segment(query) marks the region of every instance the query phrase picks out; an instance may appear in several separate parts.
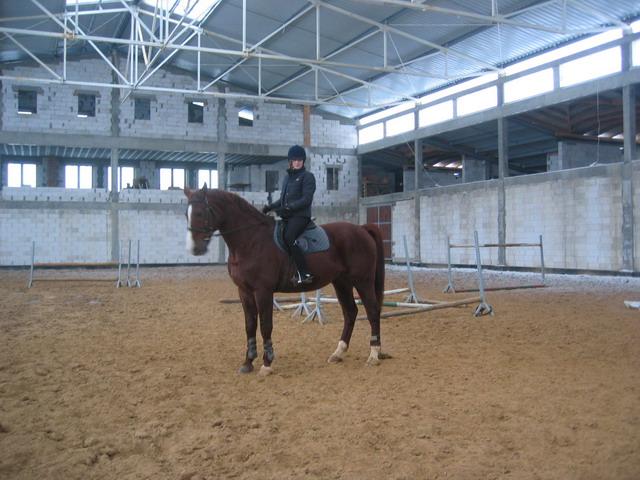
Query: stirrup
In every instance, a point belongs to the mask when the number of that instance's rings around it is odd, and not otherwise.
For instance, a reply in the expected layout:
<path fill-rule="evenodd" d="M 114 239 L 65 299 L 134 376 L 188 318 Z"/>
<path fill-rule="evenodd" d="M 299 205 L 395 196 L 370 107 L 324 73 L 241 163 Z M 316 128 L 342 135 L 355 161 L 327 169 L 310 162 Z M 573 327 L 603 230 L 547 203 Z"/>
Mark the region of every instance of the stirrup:
<path fill-rule="evenodd" d="M 298 271 L 293 277 L 291 280 L 296 285 L 304 285 L 312 283 L 314 279 L 313 275 L 309 273 L 302 274 Z"/>

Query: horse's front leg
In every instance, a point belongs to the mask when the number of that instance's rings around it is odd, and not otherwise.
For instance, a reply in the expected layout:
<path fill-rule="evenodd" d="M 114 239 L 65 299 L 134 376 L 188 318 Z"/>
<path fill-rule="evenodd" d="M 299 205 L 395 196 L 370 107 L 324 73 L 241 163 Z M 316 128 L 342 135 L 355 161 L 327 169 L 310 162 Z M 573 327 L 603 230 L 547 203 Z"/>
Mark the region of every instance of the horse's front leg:
<path fill-rule="evenodd" d="M 253 371 L 253 361 L 257 356 L 256 332 L 257 330 L 257 313 L 258 311 L 253 293 L 247 290 L 239 289 L 239 295 L 243 307 L 245 318 L 245 325 L 247 341 L 247 349 L 244 363 L 242 365 L 239 370 L 239 373 L 249 373 Z"/>
<path fill-rule="evenodd" d="M 260 324 L 260 329 L 263 340 L 264 353 L 263 354 L 263 365 L 260 370 L 260 375 L 270 375 L 273 371 L 271 365 L 275 357 L 271 338 L 273 326 L 273 292 L 269 290 L 256 291 L 255 300 L 258 309 Z"/>

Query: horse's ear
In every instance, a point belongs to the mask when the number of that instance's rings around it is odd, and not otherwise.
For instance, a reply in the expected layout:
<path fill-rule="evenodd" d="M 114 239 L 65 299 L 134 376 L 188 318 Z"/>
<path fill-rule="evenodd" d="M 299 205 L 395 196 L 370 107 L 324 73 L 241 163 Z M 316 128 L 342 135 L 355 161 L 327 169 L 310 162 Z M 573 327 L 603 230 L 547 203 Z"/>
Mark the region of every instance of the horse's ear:
<path fill-rule="evenodd" d="M 185 195 L 189 200 L 191 197 L 191 190 L 186 187 L 183 188 L 183 190 Z"/>

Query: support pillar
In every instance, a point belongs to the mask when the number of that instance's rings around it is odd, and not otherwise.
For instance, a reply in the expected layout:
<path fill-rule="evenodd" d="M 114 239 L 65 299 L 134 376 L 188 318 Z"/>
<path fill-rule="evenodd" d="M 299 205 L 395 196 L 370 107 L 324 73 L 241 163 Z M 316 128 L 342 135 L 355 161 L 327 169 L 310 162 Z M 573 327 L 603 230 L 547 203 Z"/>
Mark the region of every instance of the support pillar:
<path fill-rule="evenodd" d="M 420 228 L 421 224 L 420 201 L 420 192 L 422 173 L 424 167 L 423 162 L 423 144 L 422 139 L 416 139 L 414 143 L 415 158 L 414 159 L 414 197 L 414 217 L 413 221 L 414 233 L 414 249 L 415 261 L 419 263 L 421 262 L 421 250 L 420 246 L 421 242 Z"/>
<path fill-rule="evenodd" d="M 119 165 L 119 148 L 112 148 L 110 160 L 111 172 L 111 182 L 112 188 L 110 194 L 111 243 L 111 261 L 115 262 L 119 261 L 120 253 L 119 225 L 119 211 L 118 207 L 119 195 L 118 181 Z M 111 137 L 119 137 L 120 131 L 119 119 L 120 117 L 120 90 L 114 87 L 111 91 Z M 118 65 L 117 53 L 114 52 L 112 56 L 112 64 Z M 112 72 L 112 82 L 116 85 L 119 81 L 115 72 Z"/>
<path fill-rule="evenodd" d="M 110 203 L 111 237 L 111 261 L 116 263 L 119 259 L 120 252 L 119 249 L 119 218 L 118 201 L 119 199 L 117 183 L 118 179 L 119 151 L 116 147 L 111 150 L 111 173 L 112 189 L 110 193 Z"/>
<path fill-rule="evenodd" d="M 227 186 L 227 178 L 225 161 L 227 145 L 227 129 L 226 100 L 223 98 L 218 98 L 217 136 L 220 147 L 217 158 L 218 184 L 218 190 L 226 190 Z M 226 245 L 220 236 L 219 242 L 218 263 L 226 263 Z"/>
<path fill-rule="evenodd" d="M 497 120 L 498 124 L 498 168 L 499 176 L 498 199 L 498 243 L 502 244 L 506 244 L 506 202 L 505 179 L 508 175 L 509 170 L 508 165 L 508 122 L 506 118 L 502 117 Z M 501 265 L 506 265 L 506 247 L 498 247 L 498 263 Z"/>
<path fill-rule="evenodd" d="M 636 136 L 637 132 L 636 117 L 636 97 L 634 85 L 625 85 L 622 90 L 624 152 L 621 172 L 622 220 L 622 270 L 631 272 L 635 269 L 634 246 L 634 216 L 633 187 L 633 174 L 632 161 L 637 158 Z M 622 52 L 623 62 L 623 71 L 629 70 L 631 65 L 631 43 L 627 42 L 623 46 Z"/>

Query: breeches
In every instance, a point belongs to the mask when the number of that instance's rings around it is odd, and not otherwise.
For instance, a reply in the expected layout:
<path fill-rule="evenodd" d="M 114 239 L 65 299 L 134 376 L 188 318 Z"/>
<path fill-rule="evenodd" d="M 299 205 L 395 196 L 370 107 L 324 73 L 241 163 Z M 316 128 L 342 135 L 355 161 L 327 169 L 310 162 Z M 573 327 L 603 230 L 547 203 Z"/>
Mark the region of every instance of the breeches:
<path fill-rule="evenodd" d="M 302 233 L 304 231 L 310 220 L 308 217 L 292 217 L 286 221 L 284 231 L 284 240 L 290 252 L 295 241 Z"/>

